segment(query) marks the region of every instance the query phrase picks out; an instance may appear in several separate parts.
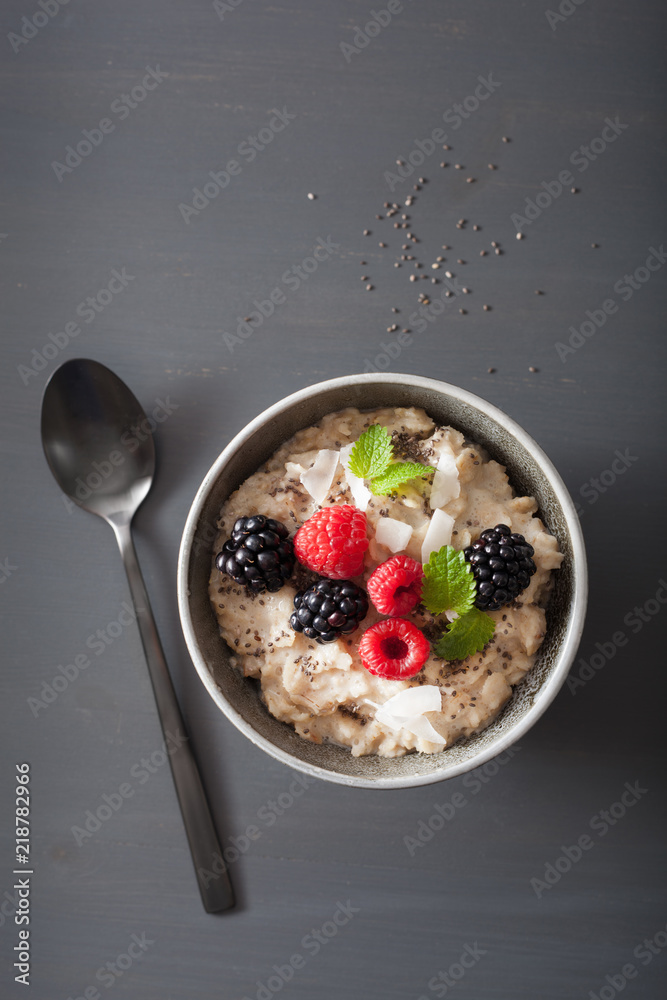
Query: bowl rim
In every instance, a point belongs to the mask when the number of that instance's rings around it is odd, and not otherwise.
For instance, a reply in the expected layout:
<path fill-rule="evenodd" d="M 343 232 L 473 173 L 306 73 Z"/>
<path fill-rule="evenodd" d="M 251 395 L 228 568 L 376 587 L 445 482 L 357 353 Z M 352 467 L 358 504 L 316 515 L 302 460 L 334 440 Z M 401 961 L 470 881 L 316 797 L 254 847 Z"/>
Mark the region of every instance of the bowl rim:
<path fill-rule="evenodd" d="M 286 765 L 310 776 L 353 787 L 379 789 L 416 787 L 449 779 L 479 767 L 497 756 L 521 738 L 536 722 L 555 698 L 566 678 L 577 652 L 584 626 L 588 592 L 588 571 L 582 530 L 574 503 L 558 471 L 537 442 L 512 418 L 498 407 L 473 393 L 447 382 L 422 376 L 387 372 L 351 374 L 315 383 L 293 392 L 265 409 L 242 428 L 228 443 L 207 472 L 196 494 L 187 516 L 178 556 L 177 589 L 179 616 L 188 651 L 201 680 L 219 709 L 252 743 Z M 230 458 L 264 425 L 278 415 L 324 391 L 354 385 L 390 383 L 436 391 L 465 403 L 496 421 L 520 443 L 537 463 L 548 480 L 561 507 L 571 539 L 573 556 L 573 592 L 571 613 L 565 637 L 556 657 L 556 665 L 535 695 L 533 703 L 523 717 L 505 733 L 501 733 L 491 745 L 469 759 L 452 766 L 443 775 L 437 771 L 422 775 L 406 775 L 374 779 L 359 777 L 327 769 L 303 760 L 277 747 L 253 728 L 232 705 L 218 686 L 199 647 L 190 609 L 188 575 L 193 544 L 202 511 L 212 487 Z"/>

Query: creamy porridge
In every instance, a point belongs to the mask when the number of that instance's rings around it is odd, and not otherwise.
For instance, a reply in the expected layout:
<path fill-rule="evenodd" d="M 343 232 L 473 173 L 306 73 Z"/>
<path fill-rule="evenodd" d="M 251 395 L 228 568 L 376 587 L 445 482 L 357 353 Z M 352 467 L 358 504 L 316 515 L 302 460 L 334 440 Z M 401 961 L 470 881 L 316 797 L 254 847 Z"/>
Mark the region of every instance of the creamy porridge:
<path fill-rule="evenodd" d="M 527 587 L 510 604 L 489 613 L 497 625 L 487 646 L 462 660 L 448 661 L 430 652 L 421 671 L 406 679 L 391 679 L 368 672 L 358 653 L 360 639 L 368 628 L 386 619 L 372 606 L 355 631 L 322 645 L 290 627 L 295 595 L 318 578 L 297 562 L 292 575 L 277 592 L 253 593 L 214 566 L 210 578 L 210 597 L 225 641 L 233 652 L 233 663 L 245 676 L 259 679 L 265 705 L 276 718 L 293 726 L 299 735 L 316 743 L 327 741 L 348 747 L 354 755 L 400 756 L 409 751 L 435 753 L 485 727 L 498 715 L 516 685 L 532 666 L 546 630 L 545 610 L 553 572 L 563 561 L 556 542 L 536 515 L 537 503 L 530 497 L 514 497 L 503 467 L 452 427 L 438 427 L 422 409 L 390 408 L 364 412 L 351 408 L 328 415 L 315 426 L 299 432 L 229 498 L 221 510 L 214 552 L 218 553 L 239 518 L 260 514 L 283 523 L 291 535 L 322 507 L 348 504 L 366 512 L 368 546 L 363 556 L 363 571 L 352 579 L 363 589 L 376 567 L 399 554 L 422 563 L 443 542 L 463 551 L 485 530 L 504 523 L 534 548 L 535 571 Z M 395 460 L 419 463 L 436 469 L 432 482 L 415 478 L 387 497 L 371 495 L 363 481 L 349 473 L 349 449 L 372 424 L 386 428 L 393 440 Z M 443 632 L 452 616 L 431 613 L 420 604 L 406 616 L 431 641 Z"/>

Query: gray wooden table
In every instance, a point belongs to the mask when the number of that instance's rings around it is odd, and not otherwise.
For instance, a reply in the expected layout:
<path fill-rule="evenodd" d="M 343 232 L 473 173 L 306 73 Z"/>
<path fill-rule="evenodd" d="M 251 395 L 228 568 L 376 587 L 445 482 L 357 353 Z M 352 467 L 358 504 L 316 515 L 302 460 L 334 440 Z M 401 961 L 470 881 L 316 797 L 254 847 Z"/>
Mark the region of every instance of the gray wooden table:
<path fill-rule="evenodd" d="M 664 384 L 664 117 L 664 6 L 656 0 L 630 0 L 423 2 L 336 0 L 189 2 L 174 0 L 4 0 L 1 33 L 3 195 L 0 222 L 4 315 L 2 380 L 3 522 L 0 571 L 3 635 L 1 921 L 2 996 L 176 998 L 477 998 L 662 998 L 666 966 L 663 778 L 665 582 L 661 388 Z M 194 492 L 220 449 L 251 417 L 289 392 L 327 377 L 373 369 L 434 375 L 485 396 L 520 422 L 552 457 L 579 505 L 590 558 L 592 595 L 586 630 L 569 683 L 511 758 L 465 778 L 412 790 L 376 793 L 295 781 L 295 773 L 258 751 L 219 714 L 189 662 L 176 611 L 175 568 L 180 535 Z M 156 416 L 159 475 L 135 526 L 137 546 L 176 687 L 224 843 L 239 854 L 230 869 L 240 903 L 217 918 L 202 911 L 135 626 L 124 611 L 129 595 L 112 534 L 102 522 L 65 504 L 40 452 L 39 411 L 45 380 L 58 364 L 80 355 L 112 366 Z M 15 764 L 30 763 L 32 876 L 15 876 Z M 19 930 L 30 929 L 30 987 L 14 982 Z M 444 309 L 419 315 L 418 295 L 439 296 Z M 451 821 L 433 820 L 454 795 L 459 805 Z M 30 881 L 29 914 L 15 883 Z M 402 209 L 387 220 L 385 201 Z"/>

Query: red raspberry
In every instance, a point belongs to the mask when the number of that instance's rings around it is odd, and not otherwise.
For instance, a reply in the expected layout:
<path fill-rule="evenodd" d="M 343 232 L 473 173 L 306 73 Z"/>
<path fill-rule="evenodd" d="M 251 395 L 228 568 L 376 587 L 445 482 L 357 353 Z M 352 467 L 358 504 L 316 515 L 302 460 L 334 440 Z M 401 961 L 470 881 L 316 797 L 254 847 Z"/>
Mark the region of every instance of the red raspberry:
<path fill-rule="evenodd" d="M 418 628 L 410 622 L 401 618 L 391 618 L 382 621 L 367 629 L 362 636 L 358 650 L 364 666 L 371 674 L 390 679 L 404 679 L 413 676 L 419 672 L 428 658 L 430 650 L 429 642 Z"/>
<path fill-rule="evenodd" d="M 299 529 L 294 537 L 294 550 L 299 561 L 308 568 L 331 579 L 347 579 L 362 574 L 364 566 L 364 554 L 369 544 L 366 532 L 366 514 L 351 505 L 338 505 L 323 508 L 310 517 Z"/>
<path fill-rule="evenodd" d="M 368 594 L 375 608 L 384 615 L 400 616 L 409 613 L 420 601 L 424 572 L 421 564 L 407 556 L 399 555 L 389 559 L 376 568 L 368 580 L 367 587 Z"/>

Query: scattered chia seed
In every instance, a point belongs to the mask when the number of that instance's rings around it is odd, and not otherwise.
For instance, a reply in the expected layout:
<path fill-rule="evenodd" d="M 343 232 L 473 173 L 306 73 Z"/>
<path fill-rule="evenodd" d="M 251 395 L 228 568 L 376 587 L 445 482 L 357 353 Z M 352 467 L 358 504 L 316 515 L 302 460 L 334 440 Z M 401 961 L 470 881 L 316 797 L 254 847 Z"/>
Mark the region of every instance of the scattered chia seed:
<path fill-rule="evenodd" d="M 366 230 L 363 231 L 363 235 L 366 236 L 367 236 L 371 235 L 371 231 L 366 229 Z"/>
<path fill-rule="evenodd" d="M 496 372 L 496 369 L 492 367 L 490 367 L 487 369 L 488 373 L 492 374 Z"/>
<path fill-rule="evenodd" d="M 483 310 L 486 311 L 491 311 L 491 309 L 490 305 L 485 304 L 484 306 L 483 304 Z"/>
<path fill-rule="evenodd" d="M 519 231 L 516 235 L 516 239 L 518 240 L 522 240 L 524 238 L 524 234 L 520 232 Z"/>
<path fill-rule="evenodd" d="M 308 199 L 312 201 L 313 200 L 315 200 L 316 196 L 314 193 L 308 193 L 307 196 Z"/>
<path fill-rule="evenodd" d="M 367 284 L 365 287 L 367 291 L 369 291 L 373 290 L 373 288 L 372 284 Z"/>
<path fill-rule="evenodd" d="M 533 366 L 530 366 L 528 370 L 532 373 L 536 373 L 540 370 L 539 369 Z"/>

